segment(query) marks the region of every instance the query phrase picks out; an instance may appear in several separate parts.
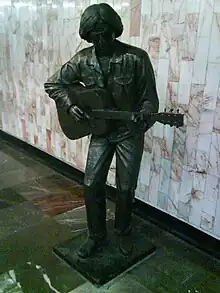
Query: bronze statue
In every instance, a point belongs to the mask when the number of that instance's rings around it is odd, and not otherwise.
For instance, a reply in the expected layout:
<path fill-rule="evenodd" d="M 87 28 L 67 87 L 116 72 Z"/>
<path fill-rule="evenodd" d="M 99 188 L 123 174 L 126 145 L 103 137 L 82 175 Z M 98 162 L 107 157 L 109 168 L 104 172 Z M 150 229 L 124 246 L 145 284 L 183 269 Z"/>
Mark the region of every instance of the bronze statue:
<path fill-rule="evenodd" d="M 132 225 L 132 205 L 133 197 L 136 187 L 142 157 L 145 133 L 154 123 L 147 119 L 150 113 L 158 113 L 159 104 L 154 73 L 148 54 L 142 49 L 121 42 L 116 39 L 123 33 L 123 26 L 120 16 L 107 4 L 103 3 L 90 6 L 82 13 L 79 33 L 82 38 L 93 45 L 78 52 L 51 77 L 45 84 L 45 90 L 56 103 L 58 109 L 65 111 L 75 124 L 79 123 L 89 123 L 91 115 L 79 106 L 81 97 L 89 98 L 91 96 L 101 97 L 106 104 L 104 111 L 107 107 L 116 110 L 136 113 L 134 121 L 122 120 L 119 113 L 118 118 L 108 120 L 103 131 L 99 134 L 92 134 L 86 166 L 84 183 L 85 187 L 84 194 L 87 216 L 89 235 L 87 240 L 79 250 L 78 255 L 83 258 L 87 258 L 97 251 L 100 247 L 106 244 L 107 233 L 106 226 L 106 208 L 105 187 L 107 176 L 114 153 L 116 153 L 116 183 L 117 191 L 115 221 L 115 231 L 118 236 L 118 245 L 120 252 L 124 255 L 129 255 L 132 251 L 132 241 L 131 237 Z"/>

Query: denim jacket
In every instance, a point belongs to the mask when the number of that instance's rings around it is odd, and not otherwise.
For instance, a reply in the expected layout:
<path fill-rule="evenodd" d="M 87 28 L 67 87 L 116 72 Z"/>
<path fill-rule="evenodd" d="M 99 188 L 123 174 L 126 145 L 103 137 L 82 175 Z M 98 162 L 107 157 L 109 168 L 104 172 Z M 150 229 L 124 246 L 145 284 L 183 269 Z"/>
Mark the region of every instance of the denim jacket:
<path fill-rule="evenodd" d="M 57 106 L 69 108 L 72 104 L 68 96 L 68 86 L 72 86 L 81 82 L 87 87 L 102 88 L 106 88 L 108 92 L 110 92 L 113 98 L 115 107 L 117 110 L 134 111 L 138 111 L 144 108 L 150 112 L 158 112 L 159 104 L 154 73 L 153 68 L 148 55 L 147 52 L 139 48 L 117 41 L 115 52 L 111 58 L 109 63 L 107 84 L 104 84 L 104 77 L 95 53 L 95 49 L 94 46 L 89 47 L 82 50 L 77 53 L 54 74 L 44 84 L 45 90 L 51 98 L 55 100 Z"/>

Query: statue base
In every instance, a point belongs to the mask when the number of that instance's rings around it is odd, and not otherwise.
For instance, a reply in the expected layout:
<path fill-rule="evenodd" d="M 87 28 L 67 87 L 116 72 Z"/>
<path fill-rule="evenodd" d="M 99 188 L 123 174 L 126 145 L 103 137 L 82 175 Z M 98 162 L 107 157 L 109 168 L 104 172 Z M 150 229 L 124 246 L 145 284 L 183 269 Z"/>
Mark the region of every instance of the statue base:
<path fill-rule="evenodd" d="M 92 283 L 97 286 L 103 285 L 116 277 L 147 256 L 153 253 L 156 249 L 156 247 L 148 241 L 147 233 L 148 229 L 147 225 L 139 218 L 134 217 L 133 222 L 134 229 L 131 236 L 134 244 L 133 253 L 128 257 L 123 256 L 118 250 L 117 245 L 117 238 L 114 232 L 114 221 L 110 219 L 107 223 L 108 229 L 108 238 L 111 242 L 106 246 L 104 247 L 98 252 L 91 257 L 86 259 L 82 259 L 77 256 L 77 250 L 87 238 L 87 231 L 74 238 L 57 245 L 54 249 L 54 251 L 57 255 L 80 273 Z"/>

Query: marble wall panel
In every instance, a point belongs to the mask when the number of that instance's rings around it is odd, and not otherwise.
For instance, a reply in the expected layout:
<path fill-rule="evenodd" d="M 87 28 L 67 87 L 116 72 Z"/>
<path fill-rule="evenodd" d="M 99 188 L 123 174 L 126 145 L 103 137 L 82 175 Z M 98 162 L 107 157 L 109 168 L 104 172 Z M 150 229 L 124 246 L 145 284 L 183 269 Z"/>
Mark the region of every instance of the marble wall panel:
<path fill-rule="evenodd" d="M 43 150 L 77 168 L 84 171 L 89 143 L 89 136 L 73 142 L 67 139 L 60 128 L 54 102 L 44 93 L 43 84 L 45 80 L 77 51 L 88 45 L 80 39 L 78 33 L 80 17 L 83 10 L 90 4 L 105 2 L 113 6 L 121 16 L 124 24 L 124 32 L 120 40 L 141 47 L 149 53 L 155 71 L 161 111 L 165 108 L 178 108 L 185 113 L 185 125 L 181 129 L 176 129 L 156 123 L 154 127 L 146 133 L 144 151 L 136 194 L 137 198 L 182 220 L 220 239 L 220 193 L 219 189 L 220 171 L 220 16 L 220 0 L 214 0 L 101 0 L 1 0 L 0 6 L 0 128 L 9 133 Z M 108 184 L 115 186 L 115 159 L 114 157 L 108 177 Z"/>

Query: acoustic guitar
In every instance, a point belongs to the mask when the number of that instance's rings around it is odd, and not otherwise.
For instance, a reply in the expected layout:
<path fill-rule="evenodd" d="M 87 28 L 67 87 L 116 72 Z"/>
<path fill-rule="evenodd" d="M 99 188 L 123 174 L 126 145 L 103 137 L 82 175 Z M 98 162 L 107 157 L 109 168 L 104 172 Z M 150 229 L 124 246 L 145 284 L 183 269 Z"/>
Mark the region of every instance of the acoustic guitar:
<path fill-rule="evenodd" d="M 121 111 L 109 108 L 110 103 L 108 99 L 103 98 L 103 89 L 97 90 L 96 91 L 92 90 L 89 94 L 81 95 L 79 99 L 76 99 L 77 95 L 74 96 L 74 102 L 72 98 L 73 103 L 88 113 L 91 119 L 81 120 L 77 122 L 62 107 L 57 107 L 58 116 L 60 125 L 64 133 L 69 139 L 73 140 L 78 139 L 91 134 L 97 135 L 101 135 L 105 133 L 108 128 L 108 120 L 121 120 L 133 122 L 135 123 L 135 112 L 125 111 Z M 141 120 L 148 119 L 152 122 L 158 122 L 172 126 L 176 127 L 180 127 L 184 125 L 184 114 L 179 113 L 179 111 L 172 110 L 168 112 L 166 111 L 158 113 L 152 113 L 147 117 L 141 117 Z"/>

